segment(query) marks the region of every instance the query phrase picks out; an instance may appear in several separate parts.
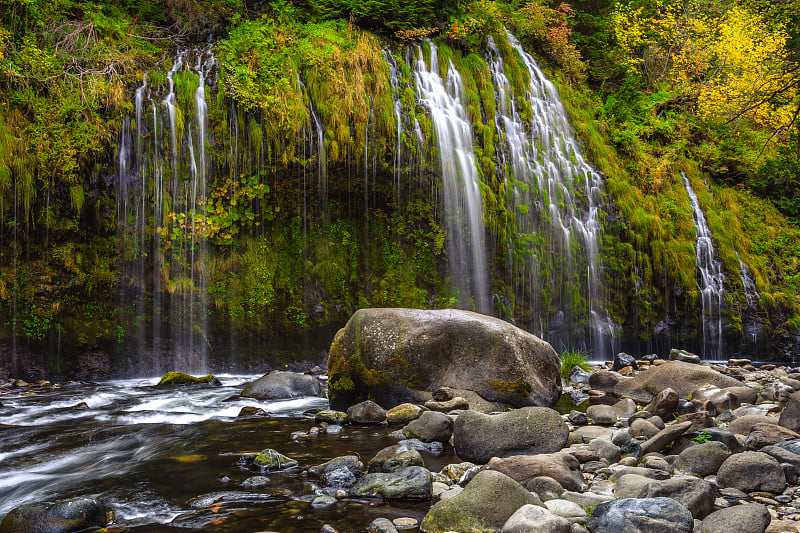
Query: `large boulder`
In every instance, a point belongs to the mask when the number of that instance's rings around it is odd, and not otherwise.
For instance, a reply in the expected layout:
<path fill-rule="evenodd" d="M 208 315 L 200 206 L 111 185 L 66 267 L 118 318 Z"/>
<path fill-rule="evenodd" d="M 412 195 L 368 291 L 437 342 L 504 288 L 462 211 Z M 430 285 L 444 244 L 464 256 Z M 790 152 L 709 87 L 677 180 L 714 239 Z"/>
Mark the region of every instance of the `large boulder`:
<path fill-rule="evenodd" d="M 717 476 L 718 484 L 722 487 L 732 487 L 745 492 L 763 491 L 780 494 L 784 489 L 786 485 L 785 475 L 782 468 L 776 459 L 762 452 L 746 452 L 733 455 L 726 459 L 719 468 Z"/>
<path fill-rule="evenodd" d="M 444 386 L 473 392 L 489 402 L 507 404 L 515 407 L 555 405 L 561 394 L 560 361 L 557 354 L 548 343 L 502 320 L 467 311 L 453 310 L 382 309 L 371 308 L 357 311 L 335 337 L 329 351 L 329 396 L 332 409 L 340 409 L 370 397 L 388 409 L 404 402 L 422 403 L 430 398 L 430 394 Z M 473 406 L 473 400 L 459 392 Z"/>
<path fill-rule="evenodd" d="M 87 498 L 77 498 L 72 500 L 57 503 L 52 505 L 38 504 L 22 506 L 11 510 L 0 524 L 0 532 L 5 533 L 69 533 L 84 530 L 90 528 L 104 528 L 107 524 L 105 507 L 101 502 Z"/>
<path fill-rule="evenodd" d="M 427 411 L 422 413 L 420 417 L 412 421 L 402 429 L 403 434 L 410 439 L 416 438 L 424 442 L 448 442 L 453 432 L 453 420 L 446 414 L 434 411 Z"/>
<path fill-rule="evenodd" d="M 665 497 L 673 499 L 688 509 L 696 519 L 702 519 L 713 511 L 714 503 L 717 491 L 715 486 L 705 480 L 689 476 L 662 480 L 655 480 L 648 483 L 638 494 L 637 498 L 646 498 Z"/>
<path fill-rule="evenodd" d="M 324 390 L 318 378 L 310 375 L 281 371 L 274 371 L 246 385 L 241 396 L 261 400 L 283 399 L 304 396 L 324 396 Z"/>
<path fill-rule="evenodd" d="M 560 450 L 566 445 L 570 430 L 557 411 L 544 407 L 527 407 L 515 411 L 494 415 L 487 415 L 471 410 L 462 412 L 457 418 L 454 425 L 453 442 L 457 455 L 466 461 L 483 464 L 493 457 L 506 457 L 514 455 L 532 455 L 542 453 L 552 453 Z"/>
<path fill-rule="evenodd" d="M 521 507 L 528 504 L 542 506 L 538 497 L 525 489 L 515 481 L 504 474 L 494 471 L 482 471 L 477 474 L 457 496 L 436 503 L 421 522 L 420 531 L 427 533 L 442 533 L 450 531 L 457 531 L 461 533 L 487 533 L 500 531 L 508 519 Z"/>
<path fill-rule="evenodd" d="M 718 510 L 706 517 L 696 531 L 700 533 L 728 533 L 734 531 L 738 533 L 764 533 L 771 521 L 770 513 L 765 506 L 757 504 L 742 504 Z"/>

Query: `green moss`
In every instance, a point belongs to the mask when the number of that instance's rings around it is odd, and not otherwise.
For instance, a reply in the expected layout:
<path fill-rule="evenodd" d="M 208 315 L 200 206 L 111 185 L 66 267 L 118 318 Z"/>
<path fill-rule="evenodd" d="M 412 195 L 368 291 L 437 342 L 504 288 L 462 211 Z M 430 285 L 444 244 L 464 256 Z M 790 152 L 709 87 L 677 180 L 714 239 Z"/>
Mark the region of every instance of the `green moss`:
<path fill-rule="evenodd" d="M 162 386 L 185 385 L 192 384 L 213 383 L 215 379 L 213 375 L 208 375 L 201 377 L 192 376 L 181 372 L 172 371 L 166 373 L 161 379 L 157 385 L 158 386 Z"/>
<path fill-rule="evenodd" d="M 517 378 L 516 380 L 488 380 L 487 383 L 493 388 L 501 392 L 507 393 L 519 398 L 523 398 L 529 396 L 532 390 L 531 386 L 521 378 Z"/>

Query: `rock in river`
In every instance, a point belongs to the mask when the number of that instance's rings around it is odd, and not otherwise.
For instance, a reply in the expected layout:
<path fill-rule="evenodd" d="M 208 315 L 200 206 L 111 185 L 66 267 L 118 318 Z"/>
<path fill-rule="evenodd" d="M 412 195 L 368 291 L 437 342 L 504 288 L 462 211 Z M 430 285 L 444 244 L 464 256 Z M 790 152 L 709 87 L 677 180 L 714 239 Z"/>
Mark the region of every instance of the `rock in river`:
<path fill-rule="evenodd" d="M 274 371 L 248 384 L 244 389 L 241 396 L 261 400 L 283 399 L 304 396 L 323 396 L 323 389 L 318 378 L 310 375 L 279 371 Z"/>
<path fill-rule="evenodd" d="M 106 510 L 103 504 L 97 500 L 86 498 L 78 498 L 50 505 L 42 504 L 20 506 L 10 511 L 0 524 L 0 533 L 69 533 L 92 528 L 102 528 L 107 526 Z"/>
<path fill-rule="evenodd" d="M 483 399 L 519 407 L 534 405 L 553 406 L 561 395 L 560 362 L 556 353 L 548 343 L 500 319 L 459 310 L 378 309 L 372 308 L 357 311 L 335 337 L 329 352 L 329 395 L 332 409 L 341 409 L 370 397 L 388 409 L 404 402 L 423 403 L 442 386 L 475 392 Z"/>
<path fill-rule="evenodd" d="M 374 497 L 379 496 L 388 501 L 402 500 L 407 501 L 426 501 L 431 499 L 432 491 L 432 475 L 428 470 L 420 466 L 412 466 L 390 473 L 377 473 L 367 474 L 357 481 L 351 490 L 351 495 L 355 497 Z"/>
<path fill-rule="evenodd" d="M 157 385 L 159 387 L 181 385 L 204 384 L 208 384 L 220 387 L 221 383 L 217 378 L 212 375 L 208 375 L 200 377 L 191 376 L 191 375 L 179 372 L 167 372 L 161 379 Z"/>

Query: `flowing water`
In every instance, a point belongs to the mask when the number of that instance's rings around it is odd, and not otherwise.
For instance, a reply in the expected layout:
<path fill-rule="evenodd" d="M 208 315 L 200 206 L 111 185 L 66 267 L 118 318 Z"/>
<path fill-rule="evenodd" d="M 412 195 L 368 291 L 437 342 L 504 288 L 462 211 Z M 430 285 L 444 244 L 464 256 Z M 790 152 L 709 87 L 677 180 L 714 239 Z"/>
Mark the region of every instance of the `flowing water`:
<path fill-rule="evenodd" d="M 430 67 L 425 61 L 422 48 L 417 48 L 413 71 L 418 98 L 429 112 L 434 126 L 441 169 L 444 214 L 448 247 L 449 274 L 453 283 L 467 298 L 471 297 L 478 312 L 491 315 L 491 303 L 489 295 L 488 264 L 486 257 L 482 199 L 473 146 L 472 122 L 467 112 L 461 76 L 450 60 L 444 79 L 440 74 L 439 60 L 436 46 L 430 42 Z"/>
<path fill-rule="evenodd" d="M 326 398 L 311 397 L 261 402 L 250 399 L 225 400 L 241 392 L 244 383 L 258 376 L 221 375 L 222 387 L 199 387 L 157 388 L 155 378 L 69 386 L 57 391 L 30 395 L 2 394 L 0 412 L 0 517 L 16 506 L 42 501 L 55 501 L 81 496 L 98 498 L 114 511 L 118 524 L 149 532 L 170 526 L 213 532 L 242 531 L 318 531 L 323 523 L 330 523 L 343 532 L 360 531 L 376 517 L 424 516 L 427 504 L 385 504 L 375 501 L 345 499 L 325 508 L 312 508 L 311 500 L 325 491 L 302 471 L 337 456 L 356 453 L 366 462 L 380 449 L 397 441 L 386 437 L 387 428 L 346 427 L 339 435 L 322 434 L 311 440 L 292 440 L 289 436 L 292 431 L 309 431 L 314 420 L 302 414 L 309 409 L 328 408 Z M 266 474 L 270 482 L 257 488 L 244 488 L 241 483 L 256 474 L 236 465 L 244 454 L 272 447 L 298 461 L 300 467 Z M 214 491 L 243 491 L 257 494 L 248 500 L 196 509 L 186 503 L 190 498 Z M 423 453 L 427 467 L 435 471 L 455 459 L 451 451 L 437 457 Z M 270 418 L 236 418 L 242 406 L 258 406 L 272 414 Z"/>
<path fill-rule="evenodd" d="M 530 243 L 530 259 L 510 262 L 509 266 L 519 287 L 516 299 L 519 306 L 529 305 L 539 317 L 553 322 L 560 312 L 564 318 L 550 335 L 543 333 L 553 344 L 570 345 L 570 337 L 584 322 L 589 324 L 588 345 L 584 347 L 597 359 L 605 359 L 612 355 L 616 328 L 606 308 L 600 254 L 602 235 L 601 212 L 603 204 L 602 178 L 584 159 L 555 86 L 544 75 L 535 61 L 511 34 L 507 33 L 509 43 L 522 59 L 530 78 L 524 104 L 530 107 L 531 117 L 527 121 L 521 117 L 522 102 L 517 101 L 505 71 L 504 61 L 493 38 L 488 39 L 488 63 L 495 86 L 498 104 L 495 123 L 499 139 L 505 139 L 505 144 L 498 149 L 510 209 L 517 214 L 515 226 L 509 233 L 515 233 L 518 240 Z M 546 305 L 537 298 L 553 287 L 561 289 Z"/>
<path fill-rule="evenodd" d="M 722 268 L 722 264 L 714 247 L 713 237 L 697 197 L 687 177 L 682 172 L 682 178 L 688 194 L 696 230 L 696 261 L 698 273 L 698 285 L 701 293 L 702 311 L 702 355 L 703 359 L 718 360 L 722 359 L 724 352 L 722 315 L 725 291 L 723 285 L 725 278 Z"/>

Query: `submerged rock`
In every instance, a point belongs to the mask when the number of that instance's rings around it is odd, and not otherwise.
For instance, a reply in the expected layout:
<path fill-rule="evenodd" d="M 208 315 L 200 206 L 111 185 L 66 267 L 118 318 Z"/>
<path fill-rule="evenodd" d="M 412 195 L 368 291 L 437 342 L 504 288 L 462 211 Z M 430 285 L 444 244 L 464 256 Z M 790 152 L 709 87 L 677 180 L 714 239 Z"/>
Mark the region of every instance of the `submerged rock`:
<path fill-rule="evenodd" d="M 424 461 L 419 451 L 402 444 L 398 444 L 384 448 L 379 451 L 369 463 L 368 468 L 368 473 L 388 473 L 397 471 L 410 466 L 424 466 Z"/>
<path fill-rule="evenodd" d="M 329 394 L 332 408 L 341 409 L 360 400 L 371 398 L 387 408 L 406 402 L 422 403 L 442 386 L 471 391 L 490 402 L 499 402 L 518 407 L 533 405 L 553 406 L 561 394 L 560 362 L 556 353 L 548 343 L 500 319 L 460 310 L 372 309 L 358 310 L 334 339 L 329 352 Z M 459 392 L 472 405 L 472 399 Z"/>
<path fill-rule="evenodd" d="M 203 384 L 210 384 L 216 386 L 221 386 L 221 381 L 212 375 L 208 375 L 200 377 L 191 376 L 191 375 L 179 372 L 167 372 L 161 379 L 157 385 L 158 387 L 180 385 Z"/>
<path fill-rule="evenodd" d="M 311 375 L 280 371 L 274 371 L 248 384 L 242 392 L 241 396 L 261 400 L 284 399 L 305 396 L 324 396 L 324 391 L 319 379 Z"/>
<path fill-rule="evenodd" d="M 50 505 L 40 504 L 21 506 L 11 510 L 0 523 L 0 533 L 70 533 L 92 528 L 102 528 L 107 526 L 106 509 L 101 502 L 88 498 L 78 498 Z"/>
<path fill-rule="evenodd" d="M 230 502 L 251 502 L 266 501 L 274 498 L 270 494 L 256 493 L 237 491 L 220 491 L 216 492 L 207 493 L 191 498 L 186 502 L 189 507 L 196 508 L 202 508 L 214 504 Z"/>

